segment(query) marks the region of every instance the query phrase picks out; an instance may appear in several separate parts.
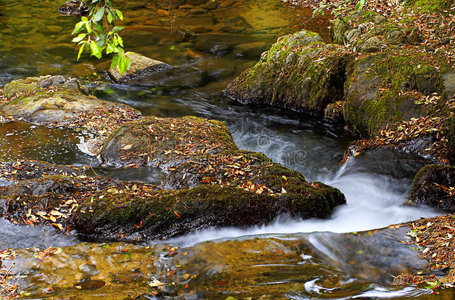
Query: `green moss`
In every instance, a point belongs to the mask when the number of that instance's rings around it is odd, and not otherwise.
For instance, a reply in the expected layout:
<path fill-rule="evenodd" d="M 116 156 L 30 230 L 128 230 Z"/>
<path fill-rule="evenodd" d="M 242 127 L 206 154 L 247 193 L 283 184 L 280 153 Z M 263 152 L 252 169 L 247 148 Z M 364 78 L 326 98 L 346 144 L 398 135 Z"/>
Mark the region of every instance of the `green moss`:
<path fill-rule="evenodd" d="M 416 104 L 414 100 L 441 90 L 441 74 L 434 64 L 446 65 L 437 57 L 430 61 L 427 54 L 413 53 L 398 49 L 391 48 L 383 53 L 369 55 L 351 64 L 349 68 L 350 75 L 345 86 L 347 92 L 345 118 L 351 129 L 364 136 L 373 136 L 388 124 L 405 120 L 427 113 L 430 108 Z"/>
<path fill-rule="evenodd" d="M 411 7 L 420 9 L 424 11 L 439 12 L 442 10 L 446 10 L 452 7 L 455 1 L 451 0 L 407 0 L 406 5 Z"/>
<path fill-rule="evenodd" d="M 180 226 L 179 233 L 191 230 L 192 226 L 236 225 L 237 226 L 259 224 L 271 221 L 281 213 L 287 210 L 292 216 L 301 217 L 327 217 L 332 211 L 335 206 L 343 203 L 344 198 L 340 191 L 321 185 L 320 187 L 302 186 L 293 193 L 288 192 L 277 197 L 266 194 L 260 194 L 235 187 L 214 185 L 204 185 L 189 189 L 160 191 L 144 197 L 139 197 L 133 193 L 114 194 L 102 193 L 102 199 L 78 207 L 78 216 L 75 224 L 82 232 L 95 231 L 108 227 L 112 228 L 127 227 L 141 223 L 143 227 L 156 231 L 154 235 L 168 234 Z"/>
<path fill-rule="evenodd" d="M 339 190 L 317 183 L 307 184 L 301 175 L 280 165 L 266 165 L 263 180 L 271 180 L 268 184 L 286 188 L 286 192 L 276 193 L 263 192 L 242 187 L 225 185 L 199 185 L 191 189 L 159 190 L 148 184 L 118 182 L 106 178 L 59 176 L 50 176 L 22 182 L 14 186 L 0 189 L 3 196 L 8 202 L 8 211 L 2 213 L 7 219 L 25 222 L 24 216 L 42 211 L 49 214 L 53 209 L 68 214 L 68 218 L 59 218 L 58 223 L 75 228 L 81 234 L 93 237 L 102 237 L 117 240 L 128 239 L 169 237 L 209 226 L 248 226 L 270 222 L 280 214 L 286 212 L 295 217 L 328 217 L 335 206 L 346 203 L 344 197 Z M 268 163 L 268 159 L 261 154 L 251 154 L 250 158 Z M 67 212 L 74 203 L 78 204 L 77 209 L 71 212 Z M 65 206 L 70 199 L 73 204 Z M 44 222 L 52 223 L 56 221 L 49 220 Z"/>
<path fill-rule="evenodd" d="M 271 48 L 267 53 L 254 67 L 243 73 L 230 84 L 226 90 L 227 95 L 243 103 L 264 104 L 288 108 L 293 110 L 321 114 L 328 103 L 341 99 L 343 92 L 343 85 L 345 74 L 345 65 L 350 55 L 344 48 L 334 45 L 326 45 L 316 33 L 302 31 L 295 34 L 282 37 Z"/>

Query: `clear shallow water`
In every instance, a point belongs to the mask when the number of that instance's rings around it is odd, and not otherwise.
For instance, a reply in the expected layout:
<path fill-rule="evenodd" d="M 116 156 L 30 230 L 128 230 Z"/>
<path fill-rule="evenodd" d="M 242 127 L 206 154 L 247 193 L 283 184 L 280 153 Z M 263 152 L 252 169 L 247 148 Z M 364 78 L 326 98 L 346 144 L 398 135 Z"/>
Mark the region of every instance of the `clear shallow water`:
<path fill-rule="evenodd" d="M 260 107 L 243 107 L 224 98 L 222 91 L 232 78 L 256 62 L 261 52 L 256 49 L 267 49 L 280 35 L 298 30 L 303 27 L 320 32 L 326 40 L 328 33 L 326 20 L 308 20 L 311 11 L 294 8 L 279 1 L 245 0 L 226 8 L 220 8 L 203 15 L 192 14 L 186 9 L 176 10 L 176 20 L 159 14 L 156 5 L 167 1 L 118 1 L 127 19 L 124 35 L 128 50 L 136 51 L 177 66 L 179 71 L 163 81 L 131 86 L 111 84 L 104 72 L 106 61 L 98 61 L 85 58 L 76 63 L 76 50 L 70 42 L 69 32 L 78 19 L 58 16 L 56 9 L 63 1 L 51 0 L 37 2 L 4 0 L 0 4 L 0 86 L 16 78 L 48 74 L 87 75 L 97 71 L 99 82 L 89 85 L 94 95 L 104 99 L 126 103 L 139 109 L 143 114 L 169 117 L 194 115 L 226 121 L 238 148 L 262 152 L 274 160 L 304 174 L 308 180 L 318 180 L 337 187 L 346 195 L 347 205 L 338 208 L 329 220 L 291 220 L 284 216 L 271 225 L 249 228 L 214 228 L 165 242 L 183 246 L 190 255 L 178 262 L 164 256 L 168 245 L 152 241 L 148 247 L 117 244 L 110 249 L 98 244 L 79 244 L 76 238 L 58 235 L 50 228 L 17 226 L 0 220 L 0 248 L 16 248 L 60 246 L 66 255 L 53 257 L 50 262 L 42 262 L 33 257 L 34 250 L 22 249 L 15 262 L 17 272 L 30 275 L 21 281 L 21 287 L 37 297 L 69 297 L 75 293 L 74 285 L 83 282 L 94 288 L 77 292 L 84 297 L 104 296 L 114 298 L 142 295 L 152 299 L 152 288 L 146 284 L 154 277 L 166 283 L 170 297 L 224 299 L 229 295 L 266 295 L 265 288 L 278 298 L 305 299 L 318 297 L 343 298 L 367 297 L 372 298 L 426 297 L 425 290 L 390 288 L 390 277 L 404 269 L 417 267 L 402 260 L 386 260 L 382 265 L 374 262 L 387 253 L 386 244 L 368 248 L 369 242 L 348 248 L 352 236 L 337 233 L 380 228 L 390 224 L 438 214 L 428 208 L 413 208 L 404 206 L 413 176 L 423 164 L 417 157 L 388 151 L 375 151 L 363 153 L 340 168 L 339 163 L 347 146 L 352 139 L 340 129 L 308 117 Z M 4 160 L 30 158 L 75 165 L 88 164 L 93 160 L 75 147 L 80 136 L 68 131 L 33 127 L 23 124 L 0 124 L 0 157 Z M 129 178 L 155 183 L 160 175 L 154 170 L 127 170 L 95 169 L 96 174 L 122 179 Z M 185 264 L 185 270 L 179 271 L 178 287 L 172 288 L 172 276 L 167 280 L 166 269 Z M 186 273 L 202 275 L 186 291 L 182 278 Z M 366 248 L 371 255 L 354 257 L 350 254 Z M 55 293 L 43 294 L 50 282 L 54 285 Z M 365 268 L 355 269 L 348 267 L 362 262 Z M 121 251 L 125 248 L 132 253 L 130 258 Z M 154 253 L 153 259 L 148 256 L 151 247 Z M 375 276 L 360 276 L 370 273 Z"/>

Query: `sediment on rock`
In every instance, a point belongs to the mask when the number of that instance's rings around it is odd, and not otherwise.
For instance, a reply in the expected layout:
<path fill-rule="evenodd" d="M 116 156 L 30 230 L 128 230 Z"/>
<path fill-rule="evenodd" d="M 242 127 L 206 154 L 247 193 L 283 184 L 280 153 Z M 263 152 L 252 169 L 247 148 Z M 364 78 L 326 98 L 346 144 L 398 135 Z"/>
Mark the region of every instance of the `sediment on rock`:
<path fill-rule="evenodd" d="M 181 162 L 200 155 L 208 155 L 217 153 L 226 150 L 237 150 L 229 131 L 223 122 L 195 117 L 169 118 L 161 118 L 149 116 L 133 123 L 130 123 L 120 128 L 110 136 L 105 145 L 100 151 L 99 156 L 104 165 L 119 167 L 130 166 L 159 166 L 165 168 L 174 166 Z"/>

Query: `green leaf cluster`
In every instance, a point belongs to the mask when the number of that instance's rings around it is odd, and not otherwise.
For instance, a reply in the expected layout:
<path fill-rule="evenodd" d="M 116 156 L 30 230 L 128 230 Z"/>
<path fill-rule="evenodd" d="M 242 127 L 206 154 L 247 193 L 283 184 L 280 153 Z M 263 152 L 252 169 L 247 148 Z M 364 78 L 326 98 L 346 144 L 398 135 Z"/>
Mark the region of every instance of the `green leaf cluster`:
<path fill-rule="evenodd" d="M 123 38 L 118 34 L 124 28 L 113 24 L 118 20 L 123 20 L 123 15 L 121 11 L 113 7 L 112 1 L 106 0 L 81 0 L 91 7 L 88 17 L 83 16 L 79 22 L 74 27 L 72 34 L 75 36 L 72 41 L 80 46 L 77 57 L 77 61 L 85 51 L 99 59 L 103 57 L 103 51 L 106 55 L 113 54 L 111 69 L 117 68 L 121 75 L 128 70 L 131 64 L 131 59 L 125 54 Z"/>

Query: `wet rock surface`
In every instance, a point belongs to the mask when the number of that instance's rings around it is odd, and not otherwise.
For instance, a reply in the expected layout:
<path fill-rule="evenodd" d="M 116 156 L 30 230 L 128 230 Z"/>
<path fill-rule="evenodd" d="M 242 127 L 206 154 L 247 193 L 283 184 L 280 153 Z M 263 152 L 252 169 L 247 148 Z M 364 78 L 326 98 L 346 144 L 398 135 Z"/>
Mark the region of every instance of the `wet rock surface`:
<path fill-rule="evenodd" d="M 87 138 L 87 151 L 93 154 L 98 152 L 108 135 L 121 125 L 130 121 L 136 120 L 142 117 L 138 110 L 122 104 L 101 100 L 88 94 L 88 90 L 75 79 L 48 75 L 49 76 L 33 77 L 13 81 L 5 85 L 3 89 L 3 96 L 0 102 L 0 115 L 4 120 L 13 121 L 22 120 L 30 123 L 55 127 L 64 127 L 84 131 L 89 134 Z"/>
<path fill-rule="evenodd" d="M 409 196 L 410 203 L 418 205 L 423 204 L 438 208 L 450 213 L 455 212 L 455 192 L 454 188 L 455 184 L 455 167 L 443 165 L 428 165 L 421 169 L 416 176 L 411 190 Z"/>
<path fill-rule="evenodd" d="M 119 73 L 118 69 L 109 70 L 108 74 L 114 82 L 119 83 L 134 83 L 141 82 L 145 77 L 150 76 L 157 73 L 161 73 L 167 70 L 172 69 L 172 66 L 160 61 L 149 58 L 138 53 L 130 52 L 125 53 L 131 60 L 131 65 L 129 69 L 123 74 Z"/>
<path fill-rule="evenodd" d="M 135 110 L 124 105 L 101 100 L 87 94 L 87 89 L 81 85 L 76 79 L 59 76 L 43 76 L 41 77 L 32 77 L 22 80 L 16 80 L 5 85 L 3 90 L 4 100 L 0 105 L 0 111 L 4 114 L 9 115 L 28 122 L 40 124 L 51 124 L 66 125 L 80 121 L 82 115 L 93 113 L 98 110 L 111 110 L 117 108 L 128 110 L 133 114 Z"/>
<path fill-rule="evenodd" d="M 18 224 L 32 225 L 45 223 L 50 224 L 62 231 L 74 229 L 82 239 L 140 241 L 161 238 L 168 238 L 211 226 L 248 226 L 267 223 L 284 213 L 294 217 L 328 217 L 335 206 L 345 203 L 344 196 L 337 190 L 319 183 L 308 184 L 300 174 L 291 171 L 283 172 L 283 167 L 272 165 L 264 168 L 271 168 L 263 174 L 264 185 L 255 185 L 247 181 L 242 186 L 240 181 L 235 181 L 230 185 L 218 184 L 206 185 L 196 185 L 191 189 L 159 190 L 155 186 L 146 184 L 121 182 L 105 178 L 88 177 L 84 175 L 70 176 L 44 176 L 40 178 L 23 181 L 7 187 L 0 187 L 0 193 L 3 205 L 0 213 L 9 220 Z M 280 193 L 267 188 L 267 184 Z M 289 178 L 285 182 L 283 176 Z M 272 185 L 274 176 L 276 183 Z"/>
<path fill-rule="evenodd" d="M 72 15 L 70 16 L 79 15 L 85 15 L 89 12 L 90 8 L 83 2 L 85 1 L 77 0 L 69 0 L 71 1 L 67 1 L 61 5 L 58 9 L 58 13 L 59 12 L 64 15 Z"/>
<path fill-rule="evenodd" d="M 169 164 L 174 165 L 180 161 L 184 161 L 200 155 L 207 155 L 217 153 L 226 150 L 236 150 L 237 148 L 233 141 L 229 131 L 224 123 L 218 121 L 205 119 L 194 117 L 172 118 L 160 118 L 159 117 L 145 117 L 137 122 L 128 124 L 120 128 L 110 136 L 104 147 L 100 150 L 99 157 L 104 165 L 109 165 L 118 167 L 123 166 L 134 166 L 151 165 L 158 166 L 162 165 L 165 169 Z"/>

